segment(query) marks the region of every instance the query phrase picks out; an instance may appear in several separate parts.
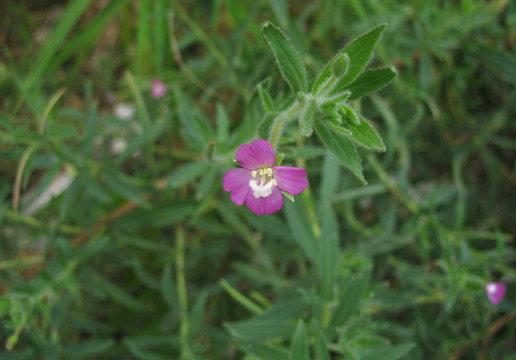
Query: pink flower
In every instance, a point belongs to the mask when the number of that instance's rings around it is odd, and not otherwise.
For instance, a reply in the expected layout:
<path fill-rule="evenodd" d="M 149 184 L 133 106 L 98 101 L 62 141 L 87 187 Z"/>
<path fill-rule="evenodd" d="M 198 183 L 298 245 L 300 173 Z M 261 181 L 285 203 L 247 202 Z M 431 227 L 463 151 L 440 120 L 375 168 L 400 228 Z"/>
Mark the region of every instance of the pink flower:
<path fill-rule="evenodd" d="M 151 89 L 151 94 L 153 98 L 160 98 L 165 95 L 167 91 L 167 87 L 165 83 L 164 83 L 162 79 L 157 78 L 152 80 Z"/>
<path fill-rule="evenodd" d="M 223 186 L 225 191 L 231 192 L 231 200 L 237 205 L 246 204 L 251 211 L 258 215 L 271 214 L 277 212 L 282 208 L 284 201 L 281 191 L 294 195 L 298 194 L 305 190 L 308 185 L 306 170 L 302 168 L 282 166 L 275 166 L 275 153 L 270 143 L 261 139 L 253 141 L 251 145 L 244 144 L 239 147 L 236 156 L 238 163 L 243 167 L 230 170 L 224 175 Z"/>
<path fill-rule="evenodd" d="M 495 306 L 499 304 L 502 300 L 506 291 L 506 286 L 504 283 L 500 282 L 488 282 L 486 286 L 486 292 L 490 302 Z"/>

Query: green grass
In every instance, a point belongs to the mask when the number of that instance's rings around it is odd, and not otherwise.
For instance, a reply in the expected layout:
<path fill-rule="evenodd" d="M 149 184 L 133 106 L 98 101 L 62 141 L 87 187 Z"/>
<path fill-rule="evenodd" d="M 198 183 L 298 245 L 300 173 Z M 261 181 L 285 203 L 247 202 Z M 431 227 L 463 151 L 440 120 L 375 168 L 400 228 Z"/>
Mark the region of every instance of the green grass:
<path fill-rule="evenodd" d="M 513 359 L 515 316 L 516 150 L 516 5 L 511 1 L 383 1 L 375 0 L 170 2 L 162 0 L 96 2 L 73 0 L 0 4 L 0 319 L 1 359 L 362 359 Z M 222 188 L 222 176 L 233 164 L 237 147 L 255 139 L 265 112 L 282 111 L 294 98 L 260 29 L 268 19 L 286 34 L 304 62 L 309 87 L 332 57 L 353 39 L 380 24 L 388 23 L 367 68 L 394 66 L 398 74 L 389 86 L 350 104 L 381 133 L 386 153 L 359 150 L 366 186 L 325 149 L 317 136 L 301 137 L 293 121 L 278 140 L 278 152 L 286 155 L 283 164 L 307 168 L 310 188 L 276 214 L 260 217 L 232 203 Z M 489 303 L 484 289 L 487 281 L 504 281 L 507 295 L 497 308 Z M 63 191 L 35 211 L 30 208 L 58 180 L 68 182 Z M 150 96 L 150 82 L 159 76 L 169 85 L 166 96 L 157 100 Z M 136 112 L 130 121 L 114 116 L 114 103 L 133 103 Z M 112 152 L 117 138 L 128 144 L 123 152 Z"/>

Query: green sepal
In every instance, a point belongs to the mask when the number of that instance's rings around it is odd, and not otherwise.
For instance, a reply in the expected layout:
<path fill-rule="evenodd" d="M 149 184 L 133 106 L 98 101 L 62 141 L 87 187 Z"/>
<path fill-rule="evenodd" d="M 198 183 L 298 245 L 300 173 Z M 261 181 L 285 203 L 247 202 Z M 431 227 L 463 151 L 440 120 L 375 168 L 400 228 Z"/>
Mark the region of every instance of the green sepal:
<path fill-rule="evenodd" d="M 314 120 L 319 113 L 319 109 L 315 98 L 309 98 L 307 101 L 299 119 L 299 131 L 300 135 L 307 137 L 313 133 L 313 124 Z"/>
<path fill-rule="evenodd" d="M 280 29 L 276 27 L 270 22 L 266 22 L 262 27 L 262 33 L 274 53 L 278 66 L 282 75 L 292 89 L 295 94 L 299 92 L 306 92 L 307 86 L 307 77 L 305 68 L 300 55 L 293 45 Z"/>
<path fill-rule="evenodd" d="M 342 76 L 346 75 L 347 72 L 349 67 L 350 61 L 349 57 L 347 53 L 343 53 L 337 57 L 333 62 L 331 67 L 332 75 L 337 78 L 341 78 Z"/>
<path fill-rule="evenodd" d="M 347 136 L 340 132 L 333 130 L 329 124 L 325 124 L 322 120 L 315 120 L 314 125 L 316 131 L 324 145 L 337 157 L 343 166 L 347 167 L 363 184 L 367 184 L 362 172 L 361 160 L 354 146 Z"/>
<path fill-rule="evenodd" d="M 293 203 L 295 203 L 295 201 L 294 196 L 286 192 L 282 191 L 281 191 L 284 196 Z"/>

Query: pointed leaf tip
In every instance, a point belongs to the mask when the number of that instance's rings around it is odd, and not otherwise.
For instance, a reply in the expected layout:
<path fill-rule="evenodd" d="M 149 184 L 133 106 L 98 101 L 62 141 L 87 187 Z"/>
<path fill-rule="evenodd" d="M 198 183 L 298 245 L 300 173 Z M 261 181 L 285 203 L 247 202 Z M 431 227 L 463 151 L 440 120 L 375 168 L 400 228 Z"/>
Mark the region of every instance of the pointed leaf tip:
<path fill-rule="evenodd" d="M 291 42 L 281 30 L 268 21 L 262 26 L 262 33 L 275 55 L 276 61 L 282 75 L 292 89 L 295 94 L 299 92 L 305 92 L 307 88 L 307 77 L 305 68 L 300 55 Z"/>

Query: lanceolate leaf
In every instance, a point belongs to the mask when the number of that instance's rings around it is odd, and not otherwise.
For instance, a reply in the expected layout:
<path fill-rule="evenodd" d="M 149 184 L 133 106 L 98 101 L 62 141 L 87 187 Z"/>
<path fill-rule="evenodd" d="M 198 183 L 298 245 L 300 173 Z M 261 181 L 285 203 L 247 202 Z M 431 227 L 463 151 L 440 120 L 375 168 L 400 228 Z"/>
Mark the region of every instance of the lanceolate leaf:
<path fill-rule="evenodd" d="M 279 68 L 283 76 L 294 92 L 305 92 L 307 88 L 307 78 L 305 69 L 299 54 L 287 37 L 276 27 L 271 22 L 266 22 L 262 28 L 262 33 L 273 51 Z"/>
<path fill-rule="evenodd" d="M 382 24 L 357 38 L 338 53 L 325 67 L 314 84 L 312 93 L 316 93 L 320 88 L 332 75 L 332 66 L 334 61 L 340 57 L 343 53 L 347 53 L 350 59 L 349 67 L 347 72 L 343 77 L 339 79 L 335 89 L 342 89 L 347 84 L 354 80 L 363 69 L 367 63 L 377 42 L 386 26 L 386 24 Z M 338 93 L 338 90 L 333 91 Z"/>
<path fill-rule="evenodd" d="M 379 90 L 391 82 L 397 74 L 395 68 L 391 66 L 387 68 L 377 69 L 368 70 L 360 74 L 355 81 L 348 85 L 341 90 L 351 90 L 351 95 L 348 100 L 355 100 L 360 98 L 371 93 L 375 92 Z"/>
<path fill-rule="evenodd" d="M 335 87 L 335 92 L 340 92 L 343 86 L 349 83 L 355 79 L 365 67 L 372 54 L 374 48 L 387 24 L 383 24 L 376 27 L 367 33 L 361 36 L 345 47 L 342 51 L 347 53 L 350 58 L 350 63 L 347 74 L 339 79 L 337 84 Z"/>
<path fill-rule="evenodd" d="M 298 323 L 291 347 L 289 356 L 288 360 L 309 360 L 309 352 L 306 332 L 305 327 L 301 318 Z"/>
<path fill-rule="evenodd" d="M 344 325 L 349 318 L 353 315 L 358 308 L 365 291 L 369 282 L 369 270 L 363 270 L 361 273 L 348 277 L 348 281 L 345 287 L 341 290 L 339 302 L 332 317 L 331 325 L 338 327 Z"/>
<path fill-rule="evenodd" d="M 330 128 L 318 119 L 314 124 L 315 130 L 327 148 L 339 159 L 341 163 L 355 174 L 361 182 L 365 184 L 367 183 L 363 175 L 360 162 L 360 158 L 353 145 L 347 137 L 347 136 L 342 133 L 330 130 Z"/>
<path fill-rule="evenodd" d="M 344 131 L 349 130 L 352 135 L 348 135 L 350 140 L 359 145 L 367 149 L 371 150 L 382 151 L 382 152 L 386 150 L 382 140 L 374 128 L 365 120 L 361 119 L 360 124 L 358 124 L 353 121 L 347 121 L 343 126 L 346 128 L 342 130 Z M 332 127 L 337 127 L 337 125 L 332 125 Z"/>

